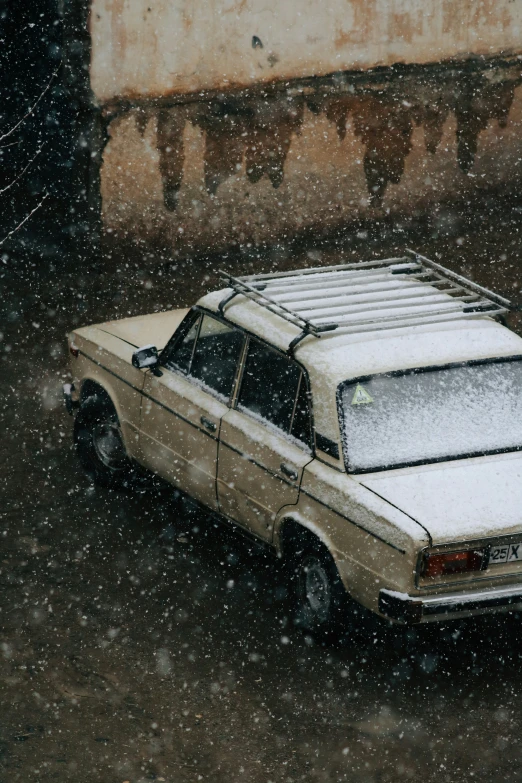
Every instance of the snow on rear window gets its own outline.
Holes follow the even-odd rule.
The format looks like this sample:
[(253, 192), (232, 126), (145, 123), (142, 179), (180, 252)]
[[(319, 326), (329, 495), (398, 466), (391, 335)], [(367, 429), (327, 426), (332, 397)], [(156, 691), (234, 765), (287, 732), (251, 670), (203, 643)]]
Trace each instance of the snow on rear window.
[(419, 463), (522, 448), (522, 360), (498, 362), (411, 372), (399, 375), (386, 374), (375, 376), (366, 381), (343, 384), (341, 392), (343, 444), (348, 471), (390, 468), (409, 463)]

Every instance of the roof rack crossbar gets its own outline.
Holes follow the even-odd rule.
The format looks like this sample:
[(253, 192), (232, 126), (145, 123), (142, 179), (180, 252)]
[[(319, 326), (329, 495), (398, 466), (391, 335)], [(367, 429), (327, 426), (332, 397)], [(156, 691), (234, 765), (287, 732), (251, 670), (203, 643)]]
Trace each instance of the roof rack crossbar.
[[(465, 290), (480, 295), (484, 295), (487, 289), (478, 290), (480, 286), (475, 289), (444, 277), (437, 272), (425, 269), (416, 265), (411, 271), (403, 271), (397, 272), (393, 267), (386, 270), (372, 270), (372, 272), (364, 272), (360, 275), (354, 274), (331, 277), (327, 276), (321, 281), (314, 281), (314, 286), (305, 281), (298, 281), (294, 284), (280, 285), (278, 280), (276, 286), (270, 286), (266, 283), (262, 283), (256, 290), (268, 291), (273, 297), (276, 293), (279, 301), (285, 301), (287, 296), (296, 299), (308, 292), (314, 293), (319, 290), (332, 288), (337, 291), (344, 289), (350, 290), (354, 286), (367, 284), (374, 285), (384, 281), (389, 283), (384, 289), (390, 288), (390, 273), (396, 277), (402, 276), (413, 277), (411, 285), (423, 280), (434, 286), (449, 286), (459, 290)], [(397, 288), (403, 288), (405, 283), (401, 283)]]
[(348, 324), (339, 326), (338, 334), (357, 334), (364, 330), (364, 333), (368, 332), (407, 328), (412, 326), (421, 325), (426, 325), (450, 322), (458, 320), (477, 320), (483, 316), (483, 314), (477, 313), (454, 312), (423, 319), (421, 321), (417, 320), (412, 315), (408, 321), (393, 324), (385, 323), (370, 324), (363, 330), (361, 330), (357, 324), (352, 325)]
[[(312, 293), (323, 290), (344, 288), (350, 290), (353, 286), (360, 285), (376, 285), (387, 280), (389, 283), (393, 283), (393, 277), (390, 281), (390, 273), (384, 270), (382, 274), (372, 275), (367, 274), (355, 275), (348, 277), (325, 278), (324, 280), (316, 280), (311, 284), (312, 281), (297, 282), (293, 285), (288, 284), (283, 286), (282, 285), (272, 286), (265, 285), (255, 290), (264, 291), (271, 296), (277, 296), (277, 301), (283, 301), (286, 296), (294, 296), (308, 291)], [(414, 277), (425, 278), (433, 277), (433, 272), (420, 272)], [(411, 280), (409, 275), (405, 278), (405, 282)]]
[[(390, 291), (403, 291), (407, 289), (413, 290), (421, 287), (425, 288), (429, 285), (442, 291), (446, 288), (450, 292), (462, 291), (468, 294), (480, 295), (448, 281), (436, 280), (432, 281), (425, 279), (429, 275), (419, 275), (407, 281), (408, 285), (402, 284), (394, 285), (394, 280), (381, 279), (382, 284), (372, 282), (366, 285), (355, 280), (353, 286), (341, 285), (329, 287), (317, 287), (293, 292), (289, 290), (283, 294), (277, 294), (277, 301), (285, 303), (294, 307), (303, 301), (307, 301), (311, 298), (315, 299), (319, 296), (337, 297), (342, 296), (356, 296), (366, 293), (381, 293), (385, 294)], [(271, 294), (274, 299), (276, 294)]]
[[(269, 291), (271, 295), (276, 294), (283, 295), (287, 292), (295, 292), (308, 290), (313, 291), (319, 288), (336, 288), (340, 285), (347, 287), (358, 284), (374, 283), (389, 279), (390, 273), (390, 267), (383, 267), (373, 270), (363, 270), (359, 273), (352, 271), (336, 275), (327, 273), (322, 279), (312, 280), (302, 280), (298, 279), (292, 282), (281, 282), (277, 279), (272, 287), (269, 281), (261, 281), (258, 286), (253, 286), (256, 290)], [(419, 265), (411, 266), (417, 277), (428, 277), (433, 276), (433, 272), (423, 270)], [(402, 271), (392, 273), (396, 276), (410, 274)]]
[(312, 267), (296, 270), (273, 273), (266, 273), (244, 276), (240, 279), (248, 281), (252, 280), (259, 281), (266, 279), (272, 279), (288, 277), (296, 277), (319, 273), (323, 273), (333, 271), (335, 272), (352, 269), (359, 269), (380, 266), (388, 266), (401, 263), (411, 264), (411, 258), (402, 256), (386, 259), (374, 260), (366, 262), (354, 262), (342, 265), (334, 265), (321, 267)]

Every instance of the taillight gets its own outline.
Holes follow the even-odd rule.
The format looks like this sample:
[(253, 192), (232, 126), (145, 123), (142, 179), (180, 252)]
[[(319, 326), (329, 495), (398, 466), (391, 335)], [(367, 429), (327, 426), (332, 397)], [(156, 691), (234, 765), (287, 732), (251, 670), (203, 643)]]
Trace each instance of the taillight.
[(70, 354), (75, 358), (77, 358), (79, 354), (79, 350), (77, 346), (74, 345), (74, 343), (71, 343), (69, 347)]
[(427, 554), (424, 559), (421, 575), (427, 578), (433, 578), (441, 576), (482, 570), (485, 560), (485, 550), (473, 550), (445, 553)]

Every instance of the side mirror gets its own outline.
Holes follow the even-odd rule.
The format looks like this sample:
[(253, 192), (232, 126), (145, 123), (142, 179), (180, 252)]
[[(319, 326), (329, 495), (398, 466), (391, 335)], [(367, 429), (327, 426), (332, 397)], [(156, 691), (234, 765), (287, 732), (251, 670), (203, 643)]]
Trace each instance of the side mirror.
[(158, 364), (159, 360), (157, 348), (153, 345), (146, 345), (136, 350), (132, 355), (132, 365), (139, 369), (150, 369), (155, 374), (161, 374), (158, 368)]

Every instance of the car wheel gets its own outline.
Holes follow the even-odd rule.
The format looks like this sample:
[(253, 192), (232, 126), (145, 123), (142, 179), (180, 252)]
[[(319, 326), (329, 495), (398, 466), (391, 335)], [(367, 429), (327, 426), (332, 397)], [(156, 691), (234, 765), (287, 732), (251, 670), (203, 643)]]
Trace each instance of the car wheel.
[(308, 545), (298, 552), (291, 565), (291, 578), (295, 609), (295, 623), (318, 639), (327, 640), (340, 631), (346, 618), (346, 609), (349, 602), (349, 598), (339, 576), (334, 561), (319, 541), (317, 547)]
[(132, 464), (126, 452), (117, 415), (112, 403), (102, 395), (95, 394), (82, 401), (74, 424), (74, 440), (78, 456), (83, 467), (92, 480), (96, 483), (105, 486), (116, 488), (123, 488), (129, 486), (134, 473)]

